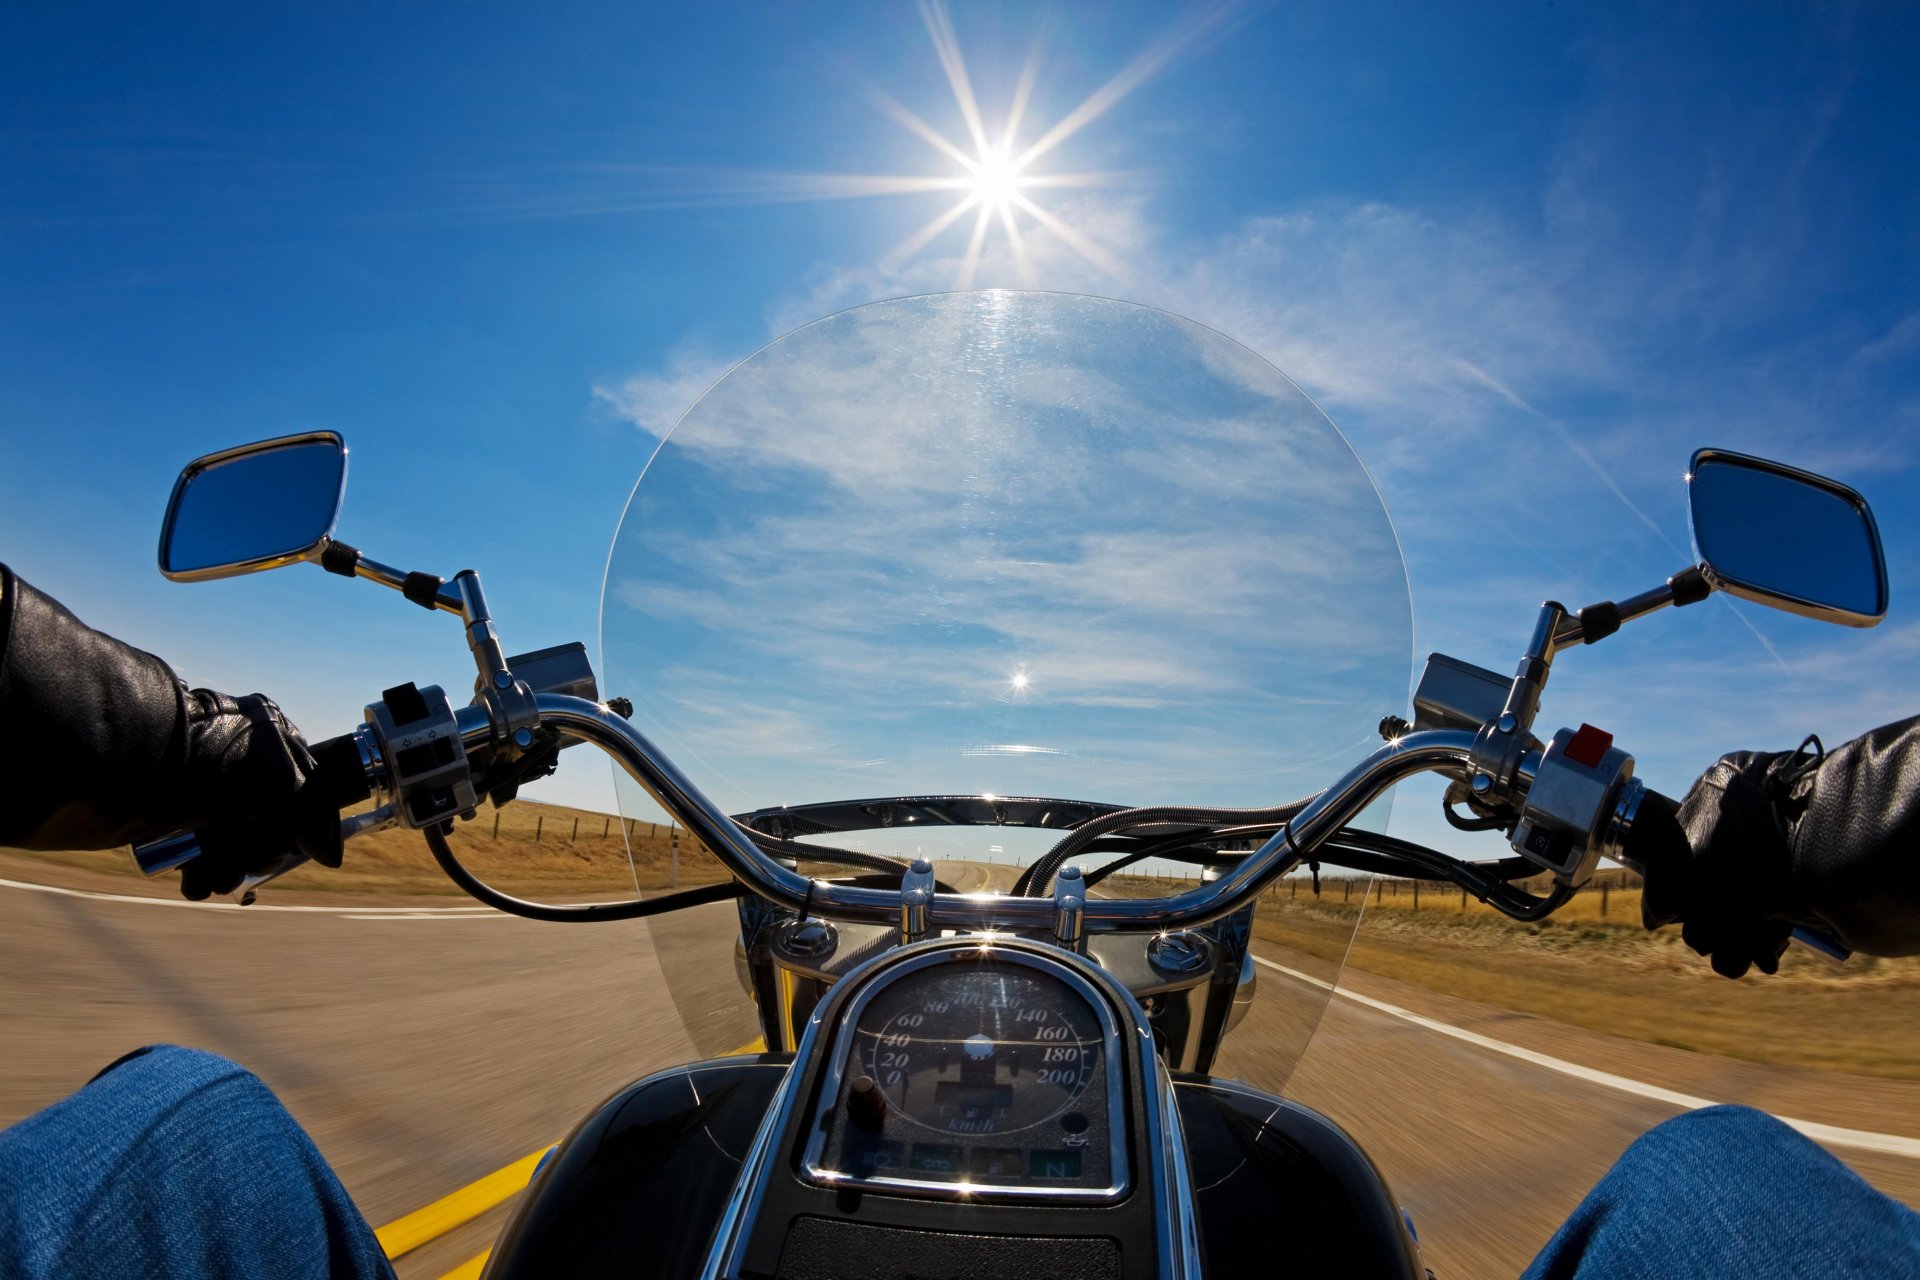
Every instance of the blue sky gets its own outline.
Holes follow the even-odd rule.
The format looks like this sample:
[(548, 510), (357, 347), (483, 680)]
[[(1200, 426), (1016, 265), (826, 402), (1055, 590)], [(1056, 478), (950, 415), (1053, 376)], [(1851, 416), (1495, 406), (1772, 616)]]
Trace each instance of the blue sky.
[[(652, 440), (727, 366), (790, 327), (855, 303), (970, 284), (1088, 292), (1160, 305), (1238, 338), (1288, 372), (1347, 432), (1393, 513), (1413, 584), (1417, 646), (1508, 669), (1543, 596), (1573, 604), (1636, 593), (1687, 563), (1684, 461), (1702, 443), (1765, 453), (1846, 479), (1873, 501), (1888, 548), (1894, 607), (1880, 629), (1861, 634), (1721, 601), (1651, 619), (1560, 662), (1543, 717), (1612, 728), (1654, 784), (1676, 791), (1720, 750), (1844, 736), (1914, 709), (1920, 629), (1907, 604), (1920, 538), (1912, 503), (1920, 417), (1920, 17), (1908, 6), (1589, 6), (1253, 5), (880, 6), (331, 8), (11, 6), (0, 22), (0, 556), (94, 622), (162, 652), (195, 681), (272, 692), (317, 736), (342, 729), (380, 688), (405, 678), (463, 688), (472, 676), (456, 628), (377, 589), (301, 569), (218, 584), (171, 586), (152, 569), (157, 524), (173, 474), (188, 457), (241, 440), (324, 425), (345, 432), (355, 452), (341, 535), (406, 568), (482, 569), (510, 647), (595, 637), (605, 546)], [(1081, 248), (1022, 211), (1020, 255), (997, 225), (970, 256), (970, 214), (908, 254), (893, 252), (956, 200), (953, 189), (853, 197), (901, 176), (952, 180), (961, 166), (899, 121), (902, 110), (969, 149), (935, 33), (960, 51), (991, 136), (1033, 68), (1018, 146), (1094, 103), (1029, 175), (1106, 174), (1100, 183), (1024, 190)], [(1428, 834), (1428, 800), (1415, 798), (1395, 828)]]

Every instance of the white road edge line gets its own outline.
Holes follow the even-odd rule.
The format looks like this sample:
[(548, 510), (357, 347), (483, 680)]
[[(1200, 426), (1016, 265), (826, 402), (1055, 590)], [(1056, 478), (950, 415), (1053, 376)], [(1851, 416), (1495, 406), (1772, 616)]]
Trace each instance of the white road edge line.
[(454, 922), (471, 921), (507, 920), (519, 918), (508, 913), (487, 909), (485, 914), (455, 914), (449, 909), (426, 908), (416, 912), (409, 912), (403, 909), (368, 908), (355, 912), (343, 912), (342, 919), (382, 922), (399, 922), (433, 920)]
[(502, 914), (484, 906), (436, 907), (346, 907), (256, 904), (247, 908), (231, 902), (193, 902), (178, 898), (142, 897), (81, 890), (0, 879), (0, 887), (104, 901), (206, 910), (251, 913), (280, 912), (345, 915), (351, 918), (385, 919), (394, 918), (494, 918)]
[[(1583, 1066), (1457, 1027), (1374, 998), (1357, 993), (1256, 955), (1253, 960), (1258, 964), (1416, 1026), (1577, 1079), (1690, 1110), (1721, 1104), (1715, 1101)], [(1785, 1124), (1813, 1140), (1827, 1144), (1920, 1159), (1920, 1139), (1853, 1129), (1776, 1116)]]

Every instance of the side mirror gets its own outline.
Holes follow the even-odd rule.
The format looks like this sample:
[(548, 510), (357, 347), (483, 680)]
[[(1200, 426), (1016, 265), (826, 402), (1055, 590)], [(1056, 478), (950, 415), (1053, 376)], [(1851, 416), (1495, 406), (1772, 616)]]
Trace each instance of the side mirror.
[(317, 558), (329, 546), (345, 487), (347, 446), (338, 434), (322, 430), (260, 442), (207, 455), (187, 465), (173, 488), (160, 539), (159, 564), (163, 576), (176, 581), (195, 581), (234, 576)]
[(1858, 492), (1835, 481), (1779, 463), (1721, 450), (1703, 449), (1694, 454), (1689, 473), (1690, 520), (1696, 556), (1710, 585), (1737, 597), (1804, 616), (1859, 627), (1875, 626), (1885, 615), (1889, 600), (1883, 548), (1870, 509)]

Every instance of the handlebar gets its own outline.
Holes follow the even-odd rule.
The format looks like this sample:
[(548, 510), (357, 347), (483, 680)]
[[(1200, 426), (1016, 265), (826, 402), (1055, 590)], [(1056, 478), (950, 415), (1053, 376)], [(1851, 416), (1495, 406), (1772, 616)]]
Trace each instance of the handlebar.
[[(1201, 925), (1244, 908), (1273, 881), (1302, 862), (1389, 787), (1414, 774), (1431, 771), (1462, 778), (1475, 770), (1476, 733), (1457, 729), (1426, 729), (1406, 734), (1383, 745), (1310, 800), (1291, 821), (1225, 875), (1167, 899), (1087, 899), (1083, 906), (1085, 928), (1181, 929)], [(898, 923), (906, 909), (902, 891), (813, 880), (773, 859), (619, 712), (604, 704), (563, 693), (536, 693), (533, 698), (541, 726), (601, 748), (701, 841), (734, 877), (759, 896), (792, 909), (878, 923)], [(1686, 851), (1673, 799), (1634, 784), (1637, 799), (1617, 821), (1608, 852), (1631, 869), (1644, 875), (1648, 861)], [(1040, 929), (1053, 925), (1058, 907), (1048, 898), (987, 894), (937, 894), (925, 911), (928, 926)], [(201, 852), (193, 833), (179, 833), (134, 848), (135, 863), (149, 877), (179, 868)], [(378, 785), (383, 769), (362, 730), (322, 743), (328, 761), (345, 763), (350, 749), (362, 769), (351, 786)], [(497, 732), (485, 708), (474, 704), (456, 712), (456, 727), (468, 752), (488, 747)], [(396, 823), (395, 800), (341, 821), (343, 841)], [(1852, 954), (1839, 940), (1802, 926), (1792, 936), (1837, 961)], [(246, 900), (253, 889), (307, 860), (292, 853), (244, 880), (238, 891)], [(332, 786), (353, 788), (336, 778)]]
[[(1430, 730), (1409, 734), (1376, 750), (1330, 787), (1312, 798), (1290, 823), (1223, 877), (1168, 899), (1092, 899), (1084, 904), (1086, 927), (1178, 929), (1200, 925), (1244, 908), (1270, 883), (1302, 861), (1396, 781), (1434, 769), (1455, 775), (1471, 766), (1474, 735), (1460, 730)], [(879, 923), (898, 922), (904, 906), (901, 891), (814, 881), (774, 860), (624, 717), (607, 705), (563, 694), (539, 693), (534, 698), (542, 727), (600, 747), (706, 845), (734, 877), (761, 896), (784, 906)], [(927, 915), (932, 926), (1047, 928), (1057, 910), (1052, 899), (986, 894), (936, 894)], [(153, 877), (184, 865), (200, 852), (192, 833), (182, 833), (135, 848), (135, 861), (143, 873)], [(469, 706), (458, 713), (458, 730), (468, 752), (486, 748), (495, 732), (484, 709)], [(343, 840), (396, 822), (393, 800), (375, 810), (342, 820)], [(296, 854), (242, 883), (242, 894), (305, 860)], [(369, 778), (379, 771), (378, 762), (363, 752)]]
[[(1414, 774), (1434, 770), (1456, 775), (1471, 767), (1474, 733), (1440, 729), (1411, 733), (1374, 751), (1333, 785), (1312, 798), (1291, 823), (1223, 877), (1173, 897), (1160, 899), (1094, 899), (1083, 902), (1085, 927), (1182, 929), (1203, 924), (1248, 906), (1265, 887), (1308, 856), (1391, 785)], [(564, 695), (536, 695), (541, 724), (600, 747), (670, 812), (755, 894), (789, 908), (879, 923), (898, 923), (904, 906), (902, 892), (812, 880), (779, 864), (756, 846), (743, 829), (708, 798), (636, 728), (603, 705)], [(926, 915), (931, 926), (1043, 929), (1052, 926), (1057, 908), (1051, 899), (985, 894), (935, 895)]]

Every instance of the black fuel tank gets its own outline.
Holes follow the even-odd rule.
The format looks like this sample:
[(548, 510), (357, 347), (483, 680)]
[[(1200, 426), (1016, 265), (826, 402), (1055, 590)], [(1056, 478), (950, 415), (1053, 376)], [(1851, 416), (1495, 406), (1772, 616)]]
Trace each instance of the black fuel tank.
[[(792, 1058), (786, 1053), (713, 1060), (651, 1075), (617, 1092), (581, 1123), (538, 1174), (493, 1251), (485, 1276), (499, 1280), (508, 1277), (683, 1277), (698, 1273), (726, 1198)], [(1175, 1089), (1193, 1171), (1196, 1213), (1208, 1275), (1242, 1275), (1269, 1268), (1293, 1276), (1422, 1277), (1417, 1248), (1384, 1180), (1360, 1148), (1330, 1120), (1307, 1108), (1229, 1081), (1177, 1074)]]
[(712, 1230), (765, 1113), (791, 1062), (790, 1053), (714, 1060), (651, 1075), (615, 1093), (575, 1130), (535, 1178), (497, 1244), (485, 1273), (486, 1277), (684, 1277), (697, 1274), (705, 1259)]

